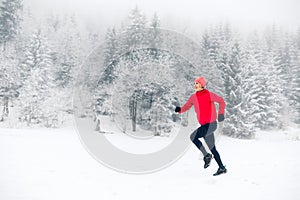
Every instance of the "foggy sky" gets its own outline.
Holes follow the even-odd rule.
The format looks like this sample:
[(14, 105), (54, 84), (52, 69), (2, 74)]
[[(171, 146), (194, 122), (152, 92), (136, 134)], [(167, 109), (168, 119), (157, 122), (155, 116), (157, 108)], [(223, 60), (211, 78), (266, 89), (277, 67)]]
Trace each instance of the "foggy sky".
[[(276, 24), (285, 28), (291, 29), (295, 29), (300, 26), (300, 1), (296, 0), (23, 0), (25, 4), (31, 8), (33, 13), (38, 16), (48, 13), (75, 13), (88, 24), (111, 26), (117, 25), (128, 16), (129, 11), (137, 5), (141, 11), (145, 13), (149, 20), (156, 11), (162, 22), (162, 27), (167, 20), (172, 26), (186, 26), (195, 27), (208, 24), (222, 22), (229, 22), (234, 25), (243, 28), (258, 28), (263, 26)], [(166, 26), (170, 24), (165, 24)]]

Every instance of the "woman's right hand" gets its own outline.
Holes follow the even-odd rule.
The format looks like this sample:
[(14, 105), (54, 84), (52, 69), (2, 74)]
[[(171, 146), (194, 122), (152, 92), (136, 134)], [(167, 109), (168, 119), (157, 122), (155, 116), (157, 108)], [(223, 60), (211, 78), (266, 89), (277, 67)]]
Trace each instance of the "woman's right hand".
[(175, 110), (175, 112), (180, 112), (181, 108), (180, 107), (176, 107)]

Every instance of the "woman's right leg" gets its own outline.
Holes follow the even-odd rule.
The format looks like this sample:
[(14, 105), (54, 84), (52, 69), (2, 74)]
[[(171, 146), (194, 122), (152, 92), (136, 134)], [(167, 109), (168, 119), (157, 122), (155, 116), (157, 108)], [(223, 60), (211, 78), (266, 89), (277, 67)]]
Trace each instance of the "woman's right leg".
[(212, 132), (208, 134), (204, 137), (204, 139), (205, 141), (210, 150), (214, 156), (215, 159), (217, 163), (220, 168), (224, 168), (224, 166), (221, 160), (220, 155), (216, 149), (215, 144), (215, 140), (214, 133)]

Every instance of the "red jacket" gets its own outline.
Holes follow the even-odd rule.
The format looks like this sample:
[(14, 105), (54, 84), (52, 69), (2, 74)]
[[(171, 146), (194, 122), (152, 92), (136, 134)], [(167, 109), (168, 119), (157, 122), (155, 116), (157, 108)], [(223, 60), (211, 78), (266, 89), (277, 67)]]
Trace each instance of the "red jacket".
[(226, 105), (223, 98), (219, 96), (212, 92), (207, 91), (209, 90), (204, 89), (204, 90), (192, 94), (188, 101), (182, 106), (180, 112), (178, 113), (182, 113), (188, 110), (194, 105), (194, 109), (197, 114), (197, 118), (199, 123), (202, 125), (209, 123), (215, 122), (217, 118), (216, 110), (215, 106), (215, 102), (219, 103), (219, 109), (218, 114), (224, 114), (225, 110), (225, 105)]

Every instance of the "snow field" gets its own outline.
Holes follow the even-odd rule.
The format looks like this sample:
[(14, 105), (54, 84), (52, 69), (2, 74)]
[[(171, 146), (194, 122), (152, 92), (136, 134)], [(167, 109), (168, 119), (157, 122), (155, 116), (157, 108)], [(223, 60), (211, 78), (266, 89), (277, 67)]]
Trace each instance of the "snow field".
[[(191, 146), (184, 156), (178, 162), (163, 170), (153, 174), (135, 175), (123, 174), (105, 167), (92, 158), (82, 145), (74, 129), (70, 127), (61, 129), (0, 129), (0, 199), (11, 200), (24, 200), (83, 199), (152, 199), (229, 199), (289, 199), (296, 199), (300, 195), (299, 186), (300, 175), (298, 154), (300, 149), (299, 141), (290, 140), (280, 132), (259, 133), (256, 140), (239, 140), (222, 136), (217, 143), (217, 148), (223, 161), (227, 165), (228, 173), (214, 178), (212, 174), (218, 169), (214, 160), (209, 168), (203, 170), (203, 161), (199, 159), (199, 153), (195, 147)], [(117, 134), (109, 134), (108, 137), (112, 136), (121, 141), (125, 135)], [(159, 137), (156, 140), (164, 140), (167, 138)]]

